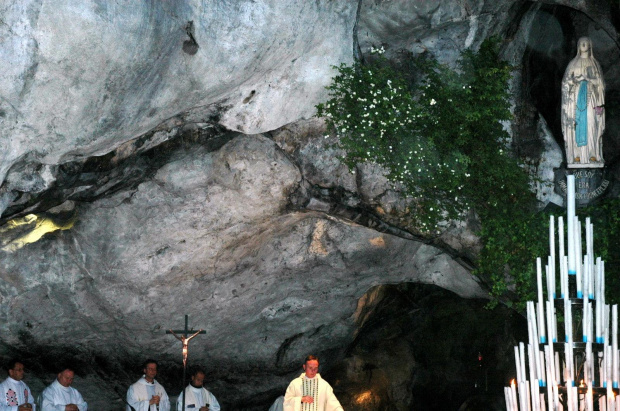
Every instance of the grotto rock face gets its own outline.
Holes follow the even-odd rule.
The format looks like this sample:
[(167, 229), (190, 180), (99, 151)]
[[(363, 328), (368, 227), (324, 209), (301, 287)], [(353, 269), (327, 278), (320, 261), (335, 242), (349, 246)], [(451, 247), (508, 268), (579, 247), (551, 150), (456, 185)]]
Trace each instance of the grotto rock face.
[[(570, 43), (585, 32), (597, 36), (608, 57), (602, 61), (607, 79), (617, 78), (616, 28), (608, 1), (559, 1), (333, 1), (281, 0), (200, 2), (192, 0), (134, 4), (99, 1), (81, 4), (68, 1), (8, 1), (1, 6), (0, 57), (5, 64), (0, 75), (0, 360), (16, 355), (26, 358), (31, 372), (27, 379), (36, 394), (54, 378), (54, 365), (61, 360), (74, 361), (79, 377), (75, 383), (95, 410), (124, 409), (119, 397), (140, 374), (139, 364), (146, 356), (160, 359), (160, 379), (173, 395), (181, 390), (180, 343), (164, 331), (181, 328), (187, 313), (191, 327), (207, 331), (190, 342), (190, 361), (208, 367), (207, 385), (228, 409), (266, 409), (300, 370), (300, 359), (309, 353), (320, 354), (324, 371), (348, 409), (398, 403), (403, 409), (422, 396), (423, 387), (464, 369), (455, 356), (437, 372), (429, 371), (444, 355), (433, 343), (450, 341), (450, 330), (484, 317), (491, 325), (502, 321), (474, 313), (459, 298), (486, 298), (486, 288), (471, 275), (467, 261), (475, 261), (480, 248), (475, 214), (441, 227), (437, 238), (422, 238), (412, 231), (403, 199), (377, 166), (359, 165), (353, 173), (341, 164), (323, 122), (313, 118), (315, 104), (325, 100), (334, 65), (368, 57), (371, 47), (385, 46), (389, 58), (430, 54), (452, 65), (462, 49), (478, 46), (490, 33), (504, 36), (504, 57), (525, 69), (515, 72), (514, 90), (516, 122), (511, 127), (516, 148), (530, 156), (542, 179), (547, 181), (561, 162), (561, 142), (554, 128), (553, 97), (527, 94), (540, 81), (552, 83), (535, 68), (544, 60), (560, 68), (575, 54)], [(561, 28), (541, 51), (531, 33), (550, 14)], [(477, 336), (462, 332), (454, 352), (465, 353), (468, 335), (485, 347)], [(610, 160), (619, 144), (607, 136), (605, 157)], [(560, 202), (555, 194), (540, 189), (541, 203)], [(434, 396), (451, 396), (446, 386), (435, 386)], [(492, 358), (506, 357), (505, 345), (499, 344)], [(470, 322), (453, 322), (456, 309)], [(612, 79), (607, 86), (613, 97), (619, 86)], [(436, 339), (418, 336), (442, 328)], [(453, 396), (452, 405), (465, 400)], [(434, 310), (443, 303), (449, 310)]]
[[(214, 153), (197, 146), (177, 150), (154, 176), (131, 191), (126, 191), (74, 208), (74, 225), (14, 251), (3, 251), (0, 267), (4, 281), (0, 286), (3, 311), (2, 332), (4, 343), (31, 355), (43, 355), (32, 348), (55, 346), (58, 341), (71, 341), (70, 346), (84, 351), (80, 356), (101, 356), (112, 362), (143, 358), (154, 353), (172, 364), (179, 353), (178, 341), (163, 332), (170, 328), (178, 328), (185, 314), (189, 314), (193, 327), (206, 329), (207, 334), (192, 341), (192, 360), (209, 366), (214, 391), (221, 393), (225, 403), (241, 404), (249, 398), (235, 392), (242, 377), (253, 387), (252, 395), (283, 385), (306, 352), (336, 352), (351, 340), (356, 330), (356, 307), (358, 299), (372, 286), (385, 283), (418, 282), (434, 284), (467, 298), (486, 296), (483, 290), (463, 267), (434, 247), (386, 234), (319, 212), (287, 212), (287, 195), (301, 183), (299, 170), (270, 138), (238, 135)], [(256, 370), (281, 376), (265, 380)]]
[[(229, 129), (250, 133), (271, 130), (314, 113), (314, 105), (325, 97), (325, 88), (333, 74), (332, 65), (352, 61), (352, 30), (355, 20), (356, 5), (350, 2), (254, 1), (205, 3), (188, 0), (171, 3), (111, 4), (99, 1), (77, 5), (73, 2), (9, 1), (3, 5), (2, 43), (0, 57), (6, 64), (0, 75), (2, 98), (0, 105), (0, 181), (4, 181), (8, 170), (20, 159), (29, 156), (29, 162), (44, 164), (38, 168), (107, 152), (124, 142), (146, 132), (179, 113), (194, 109), (195, 116), (204, 122), (213, 121), (211, 106), (217, 106), (222, 113), (215, 119)], [(4, 190), (40, 191), (53, 184), (54, 174), (41, 169), (39, 181), (27, 190), (10, 184)], [(198, 46), (196, 54), (189, 54), (182, 47), (194, 39)], [(290, 104), (301, 100), (305, 104)]]

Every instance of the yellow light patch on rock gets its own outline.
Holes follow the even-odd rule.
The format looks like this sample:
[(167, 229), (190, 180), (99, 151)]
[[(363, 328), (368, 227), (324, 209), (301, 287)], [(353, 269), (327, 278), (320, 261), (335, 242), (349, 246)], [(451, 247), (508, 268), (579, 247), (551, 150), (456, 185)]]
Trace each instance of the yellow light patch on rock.
[(323, 244), (322, 239), (325, 229), (325, 221), (321, 220), (318, 220), (315, 225), (314, 231), (312, 237), (312, 241), (310, 245), (309, 252), (313, 254), (322, 255), (327, 255), (328, 252)]
[(16, 219), (9, 221), (5, 227), (3, 227), (1, 233), (10, 235), (11, 231), (21, 228), (24, 226), (31, 226), (22, 231), (16, 238), (1, 241), (3, 246), (0, 250), (8, 252), (13, 252), (23, 247), (28, 244), (33, 243), (42, 238), (45, 234), (59, 230), (66, 230), (73, 227), (75, 220), (72, 219), (63, 224), (58, 224), (50, 218), (38, 216), (33, 214), (30, 214), (21, 219)]
[(373, 246), (380, 247), (385, 247), (385, 241), (383, 237), (381, 235), (380, 237), (376, 237), (369, 240), (369, 241)]

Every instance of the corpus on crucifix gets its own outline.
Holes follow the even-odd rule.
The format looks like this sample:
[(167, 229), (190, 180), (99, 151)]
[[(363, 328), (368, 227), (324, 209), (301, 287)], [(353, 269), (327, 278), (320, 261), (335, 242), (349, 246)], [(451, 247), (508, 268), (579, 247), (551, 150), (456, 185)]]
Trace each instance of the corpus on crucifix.
[[(186, 368), (188, 353), (188, 347), (189, 341), (195, 337), (199, 334), (206, 334), (206, 331), (201, 329), (197, 331), (188, 328), (188, 315), (185, 315), (185, 328), (182, 330), (171, 330), (166, 331), (166, 334), (172, 334), (176, 338), (182, 343), (183, 367), (183, 371), (182, 386), (185, 387), (185, 382)], [(184, 395), (182, 401), (183, 402), (181, 410), (185, 410), (185, 397)]]

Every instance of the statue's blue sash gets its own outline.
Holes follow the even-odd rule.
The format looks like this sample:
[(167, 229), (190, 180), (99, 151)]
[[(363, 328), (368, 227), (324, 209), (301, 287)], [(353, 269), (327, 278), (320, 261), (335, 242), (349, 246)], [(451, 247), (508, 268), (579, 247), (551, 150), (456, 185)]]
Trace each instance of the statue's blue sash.
[(575, 135), (575, 140), (578, 147), (587, 146), (587, 135), (588, 131), (587, 116), (587, 107), (588, 81), (582, 81), (579, 89), (576, 107), (575, 120), (576, 124)]

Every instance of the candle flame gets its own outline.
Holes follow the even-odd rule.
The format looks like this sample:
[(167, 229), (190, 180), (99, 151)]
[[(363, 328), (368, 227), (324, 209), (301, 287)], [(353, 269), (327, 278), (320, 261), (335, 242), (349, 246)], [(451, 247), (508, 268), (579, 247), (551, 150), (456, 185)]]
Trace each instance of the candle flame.
[(355, 400), (356, 403), (359, 404), (370, 403), (372, 399), (372, 392), (370, 391), (365, 391), (365, 392), (358, 394)]

